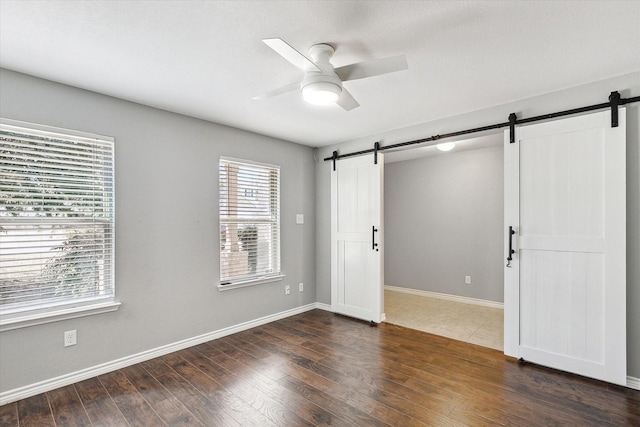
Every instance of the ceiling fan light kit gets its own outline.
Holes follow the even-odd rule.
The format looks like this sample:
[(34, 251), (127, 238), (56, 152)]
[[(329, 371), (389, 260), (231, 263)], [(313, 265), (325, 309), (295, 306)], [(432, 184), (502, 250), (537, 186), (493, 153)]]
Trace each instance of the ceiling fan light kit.
[(302, 94), (305, 101), (314, 105), (326, 105), (335, 104), (339, 99), (342, 89), (341, 87), (335, 84), (327, 82), (316, 82), (314, 83), (310, 83), (302, 87)]
[(335, 51), (330, 44), (317, 44), (310, 47), (309, 52), (310, 59), (300, 53), (280, 38), (262, 39), (273, 50), (304, 73), (302, 81), (299, 85), (291, 84), (256, 97), (253, 99), (265, 99), (285, 93), (299, 88), (305, 101), (314, 105), (326, 105), (337, 104), (348, 112), (360, 105), (343, 86), (344, 81), (360, 79), (407, 69), (408, 67), (404, 56), (366, 61), (345, 66), (335, 69), (330, 60)]

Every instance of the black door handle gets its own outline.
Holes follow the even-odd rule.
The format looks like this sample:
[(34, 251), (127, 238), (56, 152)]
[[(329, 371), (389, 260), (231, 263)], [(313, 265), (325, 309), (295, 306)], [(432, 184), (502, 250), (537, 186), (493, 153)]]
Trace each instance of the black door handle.
[(508, 233), (509, 245), (506, 268), (507, 267), (511, 268), (510, 264), (512, 260), (512, 256), (515, 252), (516, 251), (512, 249), (512, 244), (513, 236), (515, 233), (512, 226), (509, 226), (509, 231)]
[(372, 226), (372, 249), (376, 251), (379, 251), (378, 247), (377, 249), (378, 243), (375, 242), (375, 233), (379, 230), (374, 227), (376, 226)]

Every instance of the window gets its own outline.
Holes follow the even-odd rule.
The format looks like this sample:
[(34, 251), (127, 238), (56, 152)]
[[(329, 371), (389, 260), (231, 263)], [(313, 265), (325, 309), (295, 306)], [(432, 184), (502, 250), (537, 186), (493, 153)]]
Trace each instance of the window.
[(109, 138), (3, 120), (0, 124), (0, 314), (3, 321), (21, 314), (50, 316), (53, 310), (67, 310), (113, 300), (115, 295), (114, 278), (114, 140)]
[(220, 278), (221, 288), (232, 284), (253, 284), (280, 278), (280, 252), (279, 167), (229, 158), (221, 158), (219, 165), (220, 257)]

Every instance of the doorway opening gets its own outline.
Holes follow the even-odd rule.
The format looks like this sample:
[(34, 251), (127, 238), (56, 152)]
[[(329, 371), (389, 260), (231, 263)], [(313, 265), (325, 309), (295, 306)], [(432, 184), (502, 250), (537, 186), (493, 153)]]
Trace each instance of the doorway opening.
[(503, 274), (504, 157), (502, 132), (454, 142), (456, 147), (449, 151), (441, 151), (435, 146), (385, 153), (384, 211), (385, 233), (385, 298), (384, 303), (386, 322), (496, 349), (502, 351), (504, 326), (503, 313), (504, 280)]

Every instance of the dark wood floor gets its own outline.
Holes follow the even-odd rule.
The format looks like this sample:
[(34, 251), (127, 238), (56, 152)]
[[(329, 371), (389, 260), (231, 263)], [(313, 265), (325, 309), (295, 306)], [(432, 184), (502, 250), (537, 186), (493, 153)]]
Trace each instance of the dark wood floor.
[(166, 426), (182, 425), (205, 426), (296, 426), (301, 425), (410, 426), (559, 425), (582, 426), (640, 426), (640, 392), (531, 365), (521, 365), (496, 351), (388, 324), (371, 327), (364, 323), (322, 311), (315, 310), (171, 354), (30, 398), (0, 407), (0, 426)]

